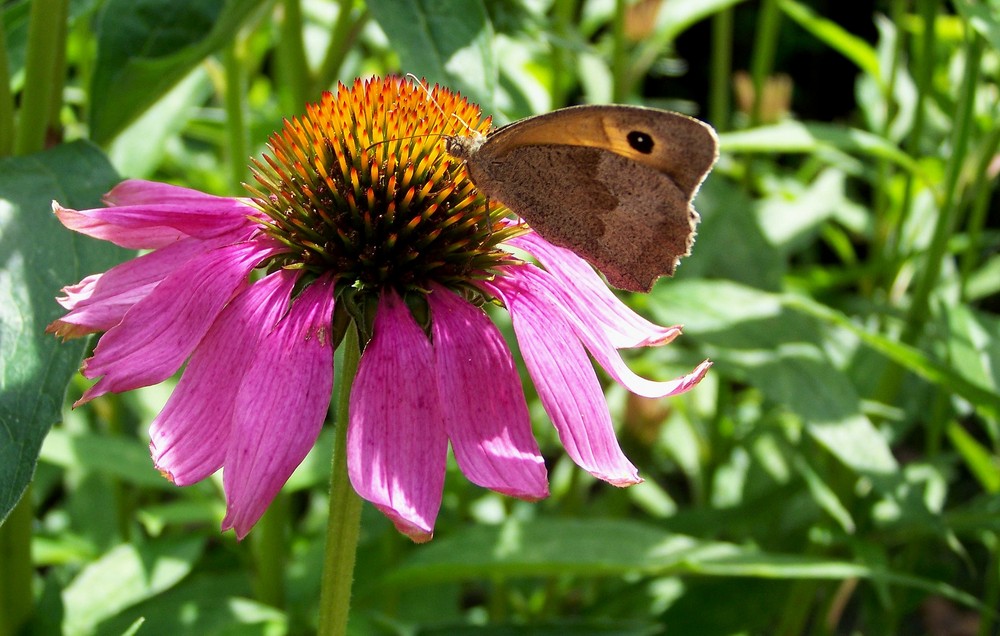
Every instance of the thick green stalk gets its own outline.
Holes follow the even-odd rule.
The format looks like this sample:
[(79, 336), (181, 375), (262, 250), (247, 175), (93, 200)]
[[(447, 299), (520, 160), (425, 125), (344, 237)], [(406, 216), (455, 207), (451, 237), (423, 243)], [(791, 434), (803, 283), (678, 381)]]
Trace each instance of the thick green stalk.
[(316, 77), (313, 90), (318, 91), (325, 90), (331, 86), (338, 76), (344, 60), (351, 49), (357, 37), (367, 20), (369, 15), (366, 8), (356, 15), (353, 9), (353, 0), (339, 0), (338, 16), (331, 35), (330, 43)]
[(283, 13), (280, 22), (280, 39), (276, 48), (276, 53), (281, 81), (280, 95), (283, 109), (286, 113), (298, 113), (303, 109), (307, 101), (313, 100), (312, 91), (312, 79), (305, 52), (301, 0), (283, 0), (281, 6)]
[(20, 633), (20, 628), (28, 621), (34, 610), (33, 589), (32, 582), (33, 568), (30, 552), (33, 511), (31, 500), (31, 491), (30, 487), (0, 527), (0, 636), (11, 636)]
[(31, 5), (25, 66), (25, 81), (14, 144), (14, 155), (24, 155), (39, 151), (44, 148), (54, 100), (60, 97), (54, 89), (56, 82), (56, 72), (63, 57), (59, 50), (66, 45), (60, 38), (65, 31), (52, 25), (67, 21), (68, 0), (34, 0)]
[[(911, 157), (915, 158), (919, 157), (926, 116), (925, 105), (931, 90), (931, 82), (935, 65), (935, 26), (939, 0), (918, 0), (917, 5), (923, 30), (920, 45), (919, 55), (914, 56), (916, 69), (915, 77), (917, 93), (913, 125), (911, 130), (904, 141), (904, 148)], [(887, 248), (887, 260), (893, 263), (892, 272), (896, 273), (901, 256), (900, 252), (904, 243), (901, 237), (912, 205), (914, 182), (913, 171), (906, 171), (903, 196), (898, 217), (894, 225), (894, 233), (888, 237)]]
[(750, 116), (752, 127), (760, 124), (761, 116), (761, 107), (767, 78), (772, 73), (777, 45), (781, 16), (778, 0), (763, 0), (758, 17), (751, 63), (750, 71), (754, 94), (753, 104)]
[(2, 17), (2, 11), (0, 11), (0, 158), (9, 156), (13, 153), (15, 131), (14, 124), (14, 101), (10, 86), (9, 66), (6, 47), (5, 34)]
[(712, 42), (709, 108), (709, 117), (712, 124), (721, 132), (729, 128), (732, 67), (733, 9), (727, 8), (713, 15), (712, 22)]
[(627, 98), (630, 88), (626, 38), (625, 33), (625, 20), (626, 4), (625, 0), (616, 0), (612, 27), (613, 41), (612, 62), (611, 66), (613, 82), (612, 95), (614, 102), (623, 102)]
[(253, 540), (254, 576), (254, 589), (257, 600), (280, 609), (284, 608), (286, 596), (285, 589), (285, 568), (288, 552), (288, 534), (290, 511), (289, 498), (283, 492), (279, 492), (266, 511), (251, 536)]
[[(982, 597), (983, 606), (987, 608), (996, 608), (1000, 602), (1000, 555), (998, 555), (999, 541), (995, 533), (986, 533), (984, 542), (989, 555), (987, 568), (984, 573), (985, 585)], [(991, 612), (981, 612), (980, 617), (978, 636), (988, 636), (994, 633), (993, 627), (996, 623), (995, 614)]]
[(982, 38), (970, 28), (965, 55), (965, 69), (958, 102), (956, 117), (940, 208), (930, 246), (926, 251), (924, 267), (918, 280), (910, 306), (901, 340), (908, 345), (916, 341), (929, 317), (929, 299), (937, 283), (950, 238), (957, 225), (960, 209), (959, 182), (972, 131), (972, 122), (976, 87), (978, 83), (984, 43)]
[(234, 194), (243, 193), (242, 183), (246, 175), (248, 159), (248, 144), (245, 120), (245, 107), (246, 79), (244, 70), (245, 66), (245, 54), (242, 38), (239, 37), (224, 50), (223, 57), (226, 78), (225, 93), (226, 125), (230, 182), (229, 187)]
[(342, 636), (346, 633), (357, 545), (360, 532), (361, 499), (354, 491), (349, 480), (346, 451), (350, 393), (357, 372), (360, 356), (357, 330), (353, 326), (348, 329), (344, 339), (342, 364), (338, 374), (340, 385), (337, 401), (335, 427), (335, 441), (331, 481), (326, 543), (320, 603), (319, 636)]
[(553, 31), (558, 39), (553, 45), (551, 70), (552, 68), (552, 108), (559, 108), (567, 105), (567, 97), (575, 77), (572, 67), (575, 58), (567, 48), (575, 25), (575, 19), (577, 4), (576, 0), (555, 0), (552, 10), (553, 18)]

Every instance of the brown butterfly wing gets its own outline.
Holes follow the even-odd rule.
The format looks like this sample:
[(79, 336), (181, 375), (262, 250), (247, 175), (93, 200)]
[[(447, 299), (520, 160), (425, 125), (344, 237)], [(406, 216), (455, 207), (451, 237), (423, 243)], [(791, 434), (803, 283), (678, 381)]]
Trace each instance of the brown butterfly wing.
[[(649, 291), (658, 276), (672, 274), (679, 258), (689, 253), (698, 217), (689, 201), (716, 158), (716, 141), (711, 129), (696, 120), (664, 111), (619, 106), (587, 107), (565, 109), (519, 122), (496, 132), (468, 160), (470, 175), (479, 188), (526, 220), (540, 235), (555, 244), (571, 249), (603, 272), (612, 286), (634, 291)], [(629, 133), (637, 131), (652, 140), (652, 152), (639, 152), (629, 142)]]

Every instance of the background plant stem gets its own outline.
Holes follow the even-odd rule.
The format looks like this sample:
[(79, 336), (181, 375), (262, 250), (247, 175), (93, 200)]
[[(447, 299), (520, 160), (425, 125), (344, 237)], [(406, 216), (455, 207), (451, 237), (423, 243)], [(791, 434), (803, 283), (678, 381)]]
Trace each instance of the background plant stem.
[(31, 6), (27, 48), (25, 62), (25, 79), (14, 144), (14, 155), (25, 155), (44, 149), (53, 106), (52, 101), (61, 98), (54, 89), (56, 85), (56, 71), (63, 57), (60, 51), (65, 46), (64, 29), (52, 27), (67, 21), (68, 0), (34, 0)]

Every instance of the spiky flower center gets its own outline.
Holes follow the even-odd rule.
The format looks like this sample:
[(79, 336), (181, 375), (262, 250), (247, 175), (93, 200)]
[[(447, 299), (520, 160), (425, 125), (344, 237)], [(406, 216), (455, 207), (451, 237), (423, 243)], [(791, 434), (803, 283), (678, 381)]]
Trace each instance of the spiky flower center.
[(401, 293), (426, 290), (433, 281), (466, 292), (473, 281), (492, 276), (497, 266), (512, 261), (512, 256), (497, 246), (517, 230), (500, 222), (503, 212), (479, 194), (462, 165), (446, 154), (442, 136), (471, 134), (467, 127), (484, 132), (490, 127), (477, 108), (450, 91), (436, 87), (430, 93), (422, 86), (398, 78), (357, 80), (351, 88), (340, 84), (336, 93), (325, 93), (319, 103), (308, 105), (306, 115), (285, 122), (284, 128), (271, 136), (263, 161), (255, 161), (255, 177), (261, 188), (251, 188), (255, 202), (267, 216), (264, 230), (291, 249), (268, 264), (272, 267), (301, 267), (316, 275), (331, 273), (339, 284), (368, 295), (392, 286)]

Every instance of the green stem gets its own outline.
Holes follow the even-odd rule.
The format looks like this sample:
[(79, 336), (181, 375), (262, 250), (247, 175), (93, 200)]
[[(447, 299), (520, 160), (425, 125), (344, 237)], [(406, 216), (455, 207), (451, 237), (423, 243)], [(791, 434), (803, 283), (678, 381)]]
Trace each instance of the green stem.
[[(918, 9), (923, 27), (923, 31), (919, 55), (915, 56), (917, 92), (913, 126), (904, 143), (904, 148), (909, 156), (916, 158), (920, 153), (919, 145), (922, 139), (926, 112), (925, 105), (931, 89), (931, 82), (935, 65), (935, 27), (939, 0), (918, 0)], [(898, 217), (894, 225), (894, 234), (888, 237), (888, 258), (893, 264), (891, 271), (896, 273), (900, 259), (900, 251), (903, 245), (902, 235), (912, 206), (914, 179), (913, 171), (904, 171), (905, 180), (902, 200)]]
[[(982, 599), (984, 608), (996, 608), (1000, 599), (1000, 555), (998, 555), (998, 539), (995, 533), (987, 533), (984, 542), (989, 554), (987, 569), (984, 573), (985, 583)], [(994, 633), (995, 616), (993, 612), (981, 612), (978, 632), (978, 636), (987, 636)]]
[(712, 19), (712, 45), (709, 107), (710, 111), (709, 115), (711, 123), (721, 132), (727, 130), (729, 126), (731, 84), (732, 78), (732, 64), (733, 12), (732, 8), (727, 8), (715, 14)]
[(58, 95), (53, 95), (57, 72), (62, 55), (58, 50), (66, 44), (59, 36), (65, 31), (61, 28), (53, 28), (53, 24), (65, 23), (68, 15), (68, 0), (32, 0), (28, 31), (28, 41), (25, 62), (25, 81), (21, 99), (19, 119), (15, 136), (14, 155), (25, 155), (42, 150), (45, 145), (50, 115), (53, 109), (53, 100), (58, 99)]
[(0, 528), (0, 636), (12, 636), (21, 632), (20, 628), (30, 619), (34, 609), (32, 578), (33, 569), (30, 551), (33, 514), (31, 491), (30, 486), (23, 495), (20, 501), (10, 513)]
[(959, 98), (952, 142), (948, 161), (940, 212), (937, 218), (931, 243), (926, 252), (925, 266), (916, 286), (901, 339), (903, 343), (912, 344), (916, 341), (929, 317), (929, 299), (938, 279), (949, 241), (957, 224), (961, 206), (958, 191), (958, 186), (972, 130), (973, 110), (984, 44), (983, 39), (970, 28), (966, 48), (965, 70)]
[(553, 32), (558, 39), (553, 43), (552, 62), (552, 109), (559, 108), (567, 105), (568, 95), (576, 76), (572, 71), (574, 57), (567, 48), (574, 26), (577, 4), (576, 0), (556, 0), (553, 4)]
[(241, 38), (237, 37), (233, 43), (224, 50), (223, 59), (226, 80), (225, 87), (226, 130), (227, 134), (230, 187), (232, 193), (242, 193), (242, 183), (246, 175), (248, 156), (249, 152), (245, 119), (244, 96), (246, 92), (245, 63), (245, 54)]
[(331, 86), (338, 76), (343, 62), (368, 18), (367, 8), (356, 15), (353, 9), (353, 0), (340, 0), (337, 19), (332, 32), (329, 45), (317, 75), (314, 90), (321, 91)]
[(350, 396), (352, 384), (357, 372), (360, 356), (357, 329), (352, 326), (347, 331), (343, 344), (343, 361), (339, 371), (340, 385), (337, 401), (335, 439), (328, 519), (320, 604), (319, 636), (341, 636), (346, 633), (356, 552), (360, 531), (361, 499), (353, 490), (348, 475), (346, 446)]
[(288, 113), (300, 112), (311, 96), (312, 88), (312, 80), (305, 52), (301, 0), (282, 0), (283, 15), (280, 24), (280, 38), (276, 51), (281, 80), (281, 89), (280, 94), (283, 110)]
[(624, 102), (630, 91), (628, 73), (628, 64), (625, 33), (625, 14), (627, 9), (625, 0), (616, 0), (612, 28), (613, 40), (612, 63), (611, 67), (613, 83), (612, 94), (614, 102)]
[(3, 22), (3, 12), (0, 10), (0, 157), (6, 157), (11, 155), (14, 147), (14, 104), (13, 95), (10, 88), (10, 82), (9, 67)]
[(290, 507), (288, 496), (280, 491), (258, 524), (256, 530), (252, 533), (255, 569), (254, 588), (257, 600), (280, 609), (285, 607), (285, 567), (288, 551), (288, 534)]
[(751, 127), (759, 125), (761, 118), (761, 109), (766, 82), (773, 69), (781, 18), (778, 0), (764, 0), (759, 12), (750, 71), (754, 93), (753, 104), (751, 112)]

